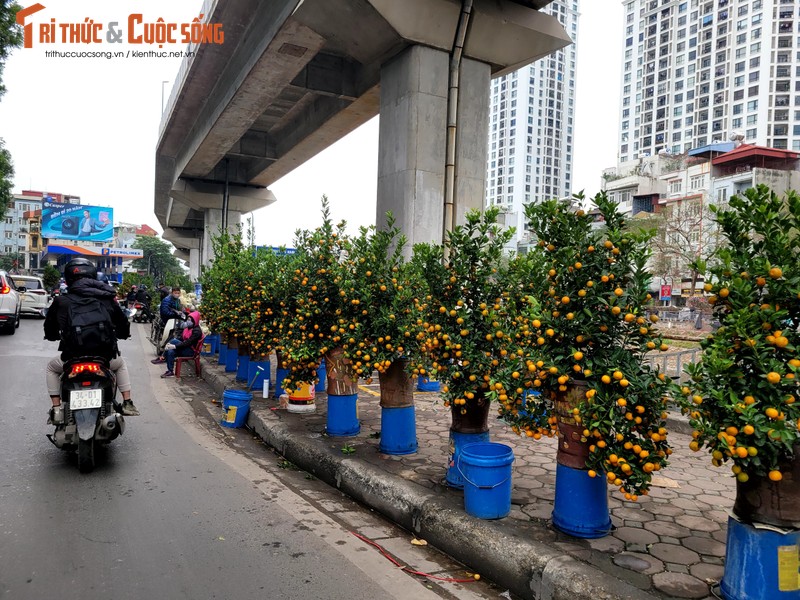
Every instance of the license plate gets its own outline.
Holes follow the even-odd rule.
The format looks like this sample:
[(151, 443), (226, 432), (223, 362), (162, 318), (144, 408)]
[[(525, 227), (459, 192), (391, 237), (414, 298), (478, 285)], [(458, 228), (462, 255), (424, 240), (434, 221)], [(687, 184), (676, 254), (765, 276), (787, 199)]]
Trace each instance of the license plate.
[(83, 409), (100, 408), (102, 405), (102, 390), (98, 389), (92, 389), (88, 390), (74, 390), (70, 392), (70, 409), (74, 411)]

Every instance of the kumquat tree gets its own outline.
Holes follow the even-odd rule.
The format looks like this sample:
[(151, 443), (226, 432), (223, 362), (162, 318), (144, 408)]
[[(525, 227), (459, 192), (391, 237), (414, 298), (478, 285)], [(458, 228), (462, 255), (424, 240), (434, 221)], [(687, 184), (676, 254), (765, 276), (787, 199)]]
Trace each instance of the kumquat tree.
[(259, 248), (255, 253), (256, 263), (252, 279), (251, 310), (250, 329), (252, 333), (249, 340), (251, 354), (264, 358), (269, 356), (272, 350), (280, 347), (283, 331), (287, 327), (286, 319), (289, 315), (288, 301), (292, 288), (292, 276), (294, 269), (294, 255), (286, 253), (284, 247), (278, 250)]
[(513, 230), (501, 227), (497, 222), (499, 211), (495, 206), (482, 213), (473, 210), (466, 215), (466, 222), (449, 233), (447, 241), (449, 256), (444, 263), (443, 247), (435, 244), (416, 244), (412, 262), (418, 278), (425, 283), (425, 294), (417, 297), (417, 335), (424, 358), (413, 373), (425, 375), (430, 372), (442, 382), (442, 397), (446, 406), (450, 406), (455, 431), (477, 431), (486, 430), (490, 399), (487, 395), (490, 382), (508, 354), (506, 347), (510, 345), (504, 296), (508, 293), (507, 282), (508, 265), (502, 249), (513, 235)]
[(520, 359), (506, 362), (495, 375), (492, 396), (498, 400), (500, 416), (512, 425), (516, 432), (536, 439), (559, 432), (559, 452), (572, 455), (572, 461), (562, 463), (580, 469), (587, 469), (590, 477), (604, 476), (630, 500), (647, 493), (653, 473), (663, 468), (671, 451), (667, 442), (665, 402), (671, 383), (644, 359), (647, 351), (668, 349), (653, 326), (658, 317), (646, 315), (651, 276), (646, 270), (651, 232), (630, 232), (616, 205), (602, 193), (593, 198), (602, 220), (597, 228), (591, 215), (556, 200), (526, 206), (525, 215), (539, 244), (529, 252), (543, 269), (544, 278), (537, 302), (523, 303), (522, 315), (515, 317), (525, 333), (507, 351)]
[(323, 195), (322, 202), (323, 223), (313, 231), (305, 230), (297, 232), (295, 245), (296, 249), (290, 281), (291, 288), (286, 303), (287, 312), (279, 348), (283, 356), (284, 366), (289, 372), (282, 386), (286, 389), (297, 389), (302, 383), (314, 383), (317, 379), (316, 371), (324, 355), (347, 339), (338, 330), (353, 331), (357, 325), (357, 315), (362, 309), (357, 298), (348, 296), (351, 291), (343, 289), (344, 276), (342, 264), (348, 244), (344, 222), (334, 225), (331, 219), (328, 199)]
[(355, 373), (369, 380), (374, 369), (380, 375), (385, 374), (396, 360), (417, 355), (414, 351), (417, 345), (412, 326), (414, 299), (418, 289), (402, 256), (406, 242), (390, 213), (386, 229), (378, 230), (373, 226), (360, 228), (358, 235), (349, 240), (346, 260), (343, 265), (344, 279), (343, 288), (350, 303), (360, 309), (352, 328), (344, 322), (340, 323), (336, 331), (346, 355), (352, 362)]
[(211, 329), (230, 339), (244, 340), (250, 333), (252, 285), (246, 283), (253, 279), (256, 262), (251, 249), (243, 244), (241, 232), (234, 234), (222, 231), (219, 235), (212, 237), (212, 243), (214, 258), (210, 266), (201, 273), (200, 280), (204, 291), (202, 301), (202, 316)]
[(691, 450), (709, 449), (715, 467), (729, 462), (740, 485), (761, 477), (778, 483), (796, 466), (800, 451), (800, 408), (798, 382), (800, 373), (800, 196), (792, 191), (782, 198), (763, 185), (731, 198), (728, 209), (712, 208), (725, 243), (719, 247), (710, 266), (699, 262), (697, 267), (706, 273), (706, 291), (712, 293), (708, 300), (721, 327), (702, 343), (704, 354), (701, 362), (686, 367), (692, 381), (683, 389), (683, 407), (694, 429)]

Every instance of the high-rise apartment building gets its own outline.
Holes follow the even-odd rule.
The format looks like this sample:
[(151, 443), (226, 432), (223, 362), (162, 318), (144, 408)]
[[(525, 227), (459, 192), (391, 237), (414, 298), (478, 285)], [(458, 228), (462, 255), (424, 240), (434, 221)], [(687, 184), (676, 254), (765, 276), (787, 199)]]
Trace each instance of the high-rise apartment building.
[(800, 0), (625, 0), (625, 16), (621, 118), (618, 163), (661, 152), (677, 154), (729, 139), (733, 132), (742, 133), (745, 142), (780, 149), (800, 150)]
[(490, 90), (490, 119), (486, 201), (488, 206), (498, 205), (504, 209), (507, 226), (516, 226), (517, 234), (511, 245), (513, 250), (526, 241), (523, 218), (523, 204), (568, 196), (572, 193), (572, 164), (574, 152), (576, 46), (578, 33), (579, 0), (555, 0), (541, 10), (558, 19), (574, 43), (519, 70), (492, 80)]

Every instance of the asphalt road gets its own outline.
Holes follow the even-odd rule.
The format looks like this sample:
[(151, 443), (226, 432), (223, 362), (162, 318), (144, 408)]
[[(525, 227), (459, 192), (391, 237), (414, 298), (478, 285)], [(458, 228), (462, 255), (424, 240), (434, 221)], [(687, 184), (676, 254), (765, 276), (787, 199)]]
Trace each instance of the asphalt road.
[(14, 336), (0, 335), (0, 598), (11, 600), (69, 599), (271, 599), (478, 598), (497, 597), (498, 591), (483, 583), (466, 586), (414, 577), (404, 573), (373, 548), (351, 534), (353, 529), (400, 549), (393, 552), (405, 564), (422, 561), (429, 571), (464, 578), (464, 570), (430, 548), (422, 559), (419, 547), (407, 545), (411, 537), (333, 490), (294, 471), (277, 469), (277, 457), (242, 430), (222, 430), (203, 407), (204, 388), (158, 378), (160, 369), (149, 364), (152, 353), (144, 337), (150, 326), (133, 324), (134, 337), (120, 344), (133, 376), (133, 397), (143, 416), (127, 419), (127, 433), (115, 441), (92, 474), (80, 475), (74, 458), (53, 447), (44, 435), (52, 430), (45, 422), (49, 403), (44, 380), (45, 363), (56, 353), (56, 344), (42, 340), (42, 320), (27, 318)]

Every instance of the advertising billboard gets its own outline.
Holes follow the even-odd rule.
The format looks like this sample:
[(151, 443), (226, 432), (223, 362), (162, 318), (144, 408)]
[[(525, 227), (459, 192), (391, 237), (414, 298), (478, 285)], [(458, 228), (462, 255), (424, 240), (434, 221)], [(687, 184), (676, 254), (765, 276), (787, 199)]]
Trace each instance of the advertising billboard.
[(113, 240), (113, 209), (109, 207), (103, 207), (45, 201), (43, 203), (42, 213), (41, 236), (45, 238), (109, 242)]

